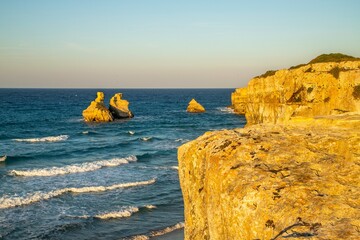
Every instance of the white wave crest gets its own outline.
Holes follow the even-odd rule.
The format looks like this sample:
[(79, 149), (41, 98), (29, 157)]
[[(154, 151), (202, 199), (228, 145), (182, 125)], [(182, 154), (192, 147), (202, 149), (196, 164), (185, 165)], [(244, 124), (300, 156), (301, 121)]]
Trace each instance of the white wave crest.
[(69, 165), (64, 167), (57, 167), (37, 169), (27, 170), (11, 170), (8, 174), (15, 176), (23, 176), (27, 177), (42, 176), (51, 176), (69, 174), (75, 173), (79, 173), (93, 171), (106, 167), (114, 167), (131, 162), (137, 161), (136, 156), (131, 156), (124, 158), (116, 158), (108, 160), (89, 162), (78, 164)]
[(176, 224), (175, 225), (164, 228), (165, 229), (150, 232), (150, 234), (146, 234), (133, 236), (125, 238), (122, 239), (126, 240), (148, 240), (154, 238), (152, 237), (156, 237), (164, 235), (179, 229), (184, 228), (185, 224), (182, 222), (180, 222)]
[(2, 162), (6, 160), (7, 159), (7, 155), (3, 155), (5, 156), (0, 157), (0, 162)]
[(142, 141), (148, 141), (152, 139), (152, 137), (144, 137), (140, 138)]
[(55, 142), (64, 141), (68, 139), (70, 137), (67, 135), (60, 135), (58, 136), (52, 136), (40, 138), (36, 138), (22, 139), (14, 139), (15, 141), (22, 142), (36, 143), (37, 142)]
[(169, 233), (178, 229), (184, 228), (184, 226), (185, 226), (183, 222), (180, 222), (172, 226), (164, 228), (164, 229), (156, 231), (152, 231), (149, 236), (152, 237), (159, 236)]
[(14, 196), (12, 197), (4, 196), (0, 198), (0, 209), (10, 208), (20, 206), (27, 205), (33, 203), (50, 199), (61, 195), (67, 193), (83, 193), (100, 192), (118, 189), (122, 188), (126, 188), (139, 186), (148, 185), (155, 183), (155, 178), (150, 180), (137, 182), (133, 182), (117, 184), (109, 186), (94, 186), (75, 188), (68, 188), (60, 189), (44, 193), (45, 192), (36, 192), (23, 197), (18, 197)]
[(135, 131), (129, 131), (127, 132), (131, 135), (134, 135), (135, 133)]
[(146, 205), (145, 208), (149, 209), (153, 209), (158, 208), (154, 205)]
[(222, 112), (230, 113), (234, 113), (234, 109), (233, 109), (229, 107), (219, 107), (216, 109)]
[(145, 235), (138, 235), (136, 236), (131, 237), (127, 238), (124, 238), (124, 240), (148, 240), (151, 238)]
[(130, 207), (130, 208), (120, 211), (115, 211), (99, 214), (94, 216), (94, 218), (102, 219), (103, 220), (107, 219), (122, 218), (129, 217), (135, 213), (139, 211), (139, 208), (135, 207)]

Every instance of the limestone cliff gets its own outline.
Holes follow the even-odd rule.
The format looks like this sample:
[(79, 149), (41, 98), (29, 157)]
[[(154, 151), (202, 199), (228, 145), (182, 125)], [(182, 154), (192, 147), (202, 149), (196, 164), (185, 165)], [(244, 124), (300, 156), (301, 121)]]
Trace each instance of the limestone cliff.
[(333, 115), (348, 112), (360, 111), (360, 60), (353, 61), (317, 63), (313, 63), (290, 69), (275, 71), (270, 71), (263, 75), (252, 79), (249, 83), (247, 87), (238, 89), (232, 94), (232, 102), (235, 112), (246, 115), (248, 124), (253, 124), (265, 122), (270, 122), (275, 123), (291, 121), (292, 117), (312, 117), (322, 115)]
[(109, 122), (113, 121), (113, 117), (111, 113), (106, 107), (104, 104), (104, 93), (102, 92), (97, 92), (97, 98), (93, 101), (91, 103), (88, 107), (88, 108), (84, 110), (82, 114), (86, 122)]
[(204, 107), (194, 99), (192, 99), (189, 103), (188, 107), (187, 108), (187, 112), (194, 113), (199, 113), (204, 112), (206, 111)]
[(360, 61), (320, 63), (314, 62), (291, 69), (268, 73), (264, 76), (252, 79), (246, 88), (236, 90), (232, 97), (235, 110), (245, 115), (249, 124), (244, 128), (240, 129), (209, 132), (195, 140), (182, 145), (178, 151), (180, 185), (182, 190), (185, 210), (185, 240), (208, 239), (222, 240), (243, 239), (247, 240), (304, 239), (320, 240), (331, 239), (360, 239), (360, 71)]
[[(327, 119), (313, 120), (312, 125), (275, 125), (271, 124), (255, 125), (241, 129), (209, 132), (195, 140), (180, 147), (178, 152), (180, 181), (185, 205), (185, 239), (193, 240), (202, 239), (264, 239), (359, 239), (360, 219), (360, 116), (352, 115), (335, 119)], [(348, 122), (345, 127), (341, 121)]]
[(110, 100), (110, 104), (109, 109), (112, 114), (114, 118), (118, 119), (125, 118), (130, 118), (134, 117), (133, 113), (129, 110), (129, 102), (126, 100), (122, 99), (122, 93), (116, 93)]

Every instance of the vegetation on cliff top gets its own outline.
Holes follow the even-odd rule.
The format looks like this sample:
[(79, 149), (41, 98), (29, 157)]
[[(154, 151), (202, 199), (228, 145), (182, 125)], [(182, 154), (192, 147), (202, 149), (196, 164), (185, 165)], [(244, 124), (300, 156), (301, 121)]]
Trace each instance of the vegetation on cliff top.
[(294, 66), (293, 66), (288, 69), (296, 69), (300, 67), (304, 66), (308, 64), (322, 63), (331, 62), (353, 61), (355, 61), (360, 60), (360, 58), (358, 58), (351, 56), (339, 53), (331, 53), (329, 54), (323, 54), (316, 57), (306, 64), (301, 64)]
[(333, 62), (351, 61), (353, 61), (360, 60), (360, 58), (358, 58), (351, 56), (339, 53), (331, 53), (329, 54), (323, 54), (310, 61), (308, 64), (318, 63)]
[[(360, 58), (355, 57), (339, 53), (331, 53), (329, 54), (324, 54), (320, 55), (313, 59), (309, 62), (305, 64), (301, 64), (294, 66), (290, 67), (289, 70), (296, 69), (309, 64), (321, 63), (332, 62), (352, 61), (360, 61)], [(263, 74), (255, 77), (256, 78), (264, 78), (275, 75), (276, 71), (274, 70), (269, 70)], [(334, 75), (335, 78), (338, 78), (340, 69), (333, 69), (333, 70), (329, 72)], [(310, 73), (311, 69), (311, 68), (306, 71)]]

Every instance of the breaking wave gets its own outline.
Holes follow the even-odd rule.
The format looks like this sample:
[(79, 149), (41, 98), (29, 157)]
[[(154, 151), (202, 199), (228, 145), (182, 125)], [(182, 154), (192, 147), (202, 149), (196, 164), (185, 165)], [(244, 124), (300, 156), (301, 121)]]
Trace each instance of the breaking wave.
[(135, 131), (129, 131), (127, 132), (131, 135), (134, 135), (135, 133)]
[(105, 220), (108, 219), (122, 218), (129, 217), (135, 213), (139, 211), (139, 208), (135, 207), (130, 207), (130, 208), (120, 211), (115, 211), (99, 214), (94, 216), (94, 218)]
[(137, 161), (136, 156), (130, 156), (125, 158), (116, 158), (108, 160), (89, 162), (78, 164), (69, 165), (64, 167), (57, 167), (27, 170), (13, 170), (9, 172), (10, 175), (17, 176), (33, 177), (36, 176), (51, 176), (69, 174), (75, 173), (79, 173), (93, 171), (106, 167), (114, 167), (131, 162)]
[(147, 141), (152, 140), (152, 137), (144, 137), (140, 138), (142, 141)]
[(5, 161), (7, 159), (7, 155), (3, 155), (5, 156), (0, 157), (0, 162)]
[(70, 137), (67, 135), (61, 135), (57, 136), (52, 136), (40, 138), (36, 138), (22, 139), (14, 139), (15, 141), (22, 142), (36, 143), (37, 142), (54, 142), (65, 141)]
[(137, 182), (133, 182), (117, 184), (109, 186), (95, 186), (75, 188), (67, 188), (55, 190), (46, 193), (42, 192), (36, 192), (23, 197), (15, 197), (17, 196), (9, 197), (5, 196), (0, 198), (0, 209), (10, 208), (20, 206), (26, 205), (37, 202), (47, 200), (52, 198), (57, 197), (66, 193), (83, 193), (100, 192), (118, 189), (122, 188), (126, 188), (139, 186), (148, 185), (155, 183), (155, 178), (150, 180)]
[(182, 222), (180, 222), (176, 224), (165, 228), (163, 229), (150, 232), (150, 234), (146, 234), (133, 236), (131, 237), (125, 238), (123, 239), (130, 240), (147, 240), (153, 237), (161, 236), (169, 233), (179, 229), (184, 228), (185, 224)]
[(234, 113), (234, 109), (227, 107), (219, 107), (216, 109), (222, 112), (230, 113)]

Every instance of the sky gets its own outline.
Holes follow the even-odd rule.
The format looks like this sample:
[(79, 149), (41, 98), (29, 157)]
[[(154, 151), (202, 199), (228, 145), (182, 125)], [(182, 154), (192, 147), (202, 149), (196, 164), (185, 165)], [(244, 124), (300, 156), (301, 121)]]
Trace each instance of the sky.
[(181, 0), (60, 0), (0, 0), (0, 88), (233, 88), (245, 86), (250, 79), (269, 70), (281, 69), (309, 61), (322, 53), (339, 52), (350, 55), (360, 57), (360, 0), (303, 0), (299, 1), (275, 0), (232, 1), (228, 0)]

